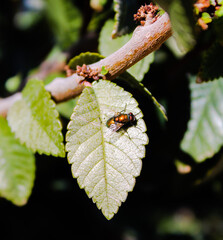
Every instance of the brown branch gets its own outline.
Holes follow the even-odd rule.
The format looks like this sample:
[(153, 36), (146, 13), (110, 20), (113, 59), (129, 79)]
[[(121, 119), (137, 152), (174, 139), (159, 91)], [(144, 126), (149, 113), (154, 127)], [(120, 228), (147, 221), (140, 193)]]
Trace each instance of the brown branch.
[[(115, 78), (146, 56), (159, 48), (172, 34), (170, 20), (168, 15), (169, 14), (165, 13), (153, 23), (151, 25), (151, 21), (146, 22), (144, 26), (140, 26), (136, 28), (131, 39), (121, 48), (109, 56), (93, 64), (89, 65), (90, 69), (96, 70), (100, 72), (103, 65), (109, 71), (106, 77), (109, 81)], [(57, 102), (65, 101), (71, 98), (78, 96), (82, 91), (84, 87), (83, 77), (73, 74), (72, 76), (65, 78), (57, 78), (50, 83), (46, 86), (46, 90), (50, 92), (53, 99)], [(14, 102), (21, 98), (21, 94), (16, 94), (17, 97), (12, 96), (4, 99), (0, 99), (0, 115), (6, 116), (9, 108)]]
[(172, 34), (170, 20), (168, 14), (164, 13), (157, 21), (152, 24), (145, 24), (144, 26), (140, 26), (136, 28), (131, 39), (121, 48), (109, 56), (96, 63), (90, 65), (90, 68), (100, 71), (101, 67), (104, 66), (110, 72), (106, 75), (107, 79), (112, 80), (132, 66), (146, 56), (159, 48)]

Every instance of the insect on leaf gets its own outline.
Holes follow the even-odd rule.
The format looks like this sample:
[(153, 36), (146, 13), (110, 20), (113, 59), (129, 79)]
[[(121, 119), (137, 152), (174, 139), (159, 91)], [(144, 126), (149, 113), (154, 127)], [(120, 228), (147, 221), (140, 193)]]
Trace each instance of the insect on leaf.
[[(103, 80), (93, 84), (93, 87), (86, 87), (82, 93), (75, 108), (68, 126), (68, 131), (66, 137), (66, 149), (68, 153), (68, 160), (72, 167), (72, 171), (73, 177), (77, 178), (80, 188), (84, 188), (88, 196), (93, 199), (97, 206), (102, 212), (107, 219), (111, 219), (115, 213), (117, 213), (119, 207), (126, 199), (129, 191), (132, 191), (135, 184), (135, 177), (139, 176), (141, 171), (142, 163), (141, 159), (145, 157), (145, 145), (148, 144), (148, 138), (146, 133), (146, 126), (143, 119), (143, 115), (141, 111), (138, 107), (137, 101), (133, 98), (131, 94), (125, 91), (120, 87), (115, 84), (108, 81)], [(125, 128), (120, 128), (117, 132), (113, 131), (106, 126), (107, 120), (118, 112), (124, 111), (127, 112), (132, 112), (135, 116), (137, 120), (135, 125), (130, 125)]]

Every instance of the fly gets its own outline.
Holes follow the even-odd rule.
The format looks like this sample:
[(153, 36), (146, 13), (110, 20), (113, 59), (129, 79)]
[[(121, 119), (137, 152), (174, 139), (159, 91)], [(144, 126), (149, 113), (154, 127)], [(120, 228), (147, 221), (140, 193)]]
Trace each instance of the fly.
[(129, 124), (135, 124), (133, 123), (137, 120), (136, 119), (133, 113), (129, 112), (131, 113), (123, 114), (119, 112), (120, 113), (117, 113), (112, 117), (107, 120), (106, 125), (108, 128), (115, 132), (116, 132), (121, 128), (124, 126), (128, 125)]

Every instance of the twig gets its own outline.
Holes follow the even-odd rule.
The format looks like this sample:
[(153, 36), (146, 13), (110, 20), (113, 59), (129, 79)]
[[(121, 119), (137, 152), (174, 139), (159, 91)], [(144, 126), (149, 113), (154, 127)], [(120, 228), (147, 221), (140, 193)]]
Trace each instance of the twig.
[(140, 26), (136, 28), (131, 39), (121, 48), (109, 56), (103, 59), (98, 62), (91, 65), (90, 66), (91, 69), (95, 69), (99, 71), (103, 65), (109, 72), (106, 76), (110, 81), (115, 78), (139, 61), (149, 54), (156, 50), (172, 35), (170, 20), (168, 14), (164, 13), (157, 21), (152, 24), (145, 24), (144, 26)]
[[(106, 77), (108, 80), (112, 80), (124, 72), (133, 65), (152, 52), (158, 49), (172, 34), (171, 26), (169, 17), (167, 13), (165, 13), (160, 17), (155, 22), (151, 24), (152, 21), (146, 22), (144, 26), (140, 26), (136, 28), (131, 39), (121, 48), (109, 56), (93, 64), (89, 65), (91, 69), (95, 70), (99, 72), (103, 66), (109, 71)], [(83, 77), (79, 76), (76, 73), (71, 76), (66, 78), (58, 78), (54, 79), (51, 83), (46, 86), (46, 90), (50, 92), (53, 99), (57, 102), (61, 102), (77, 96), (81, 93), (85, 85), (81, 82), (85, 79)], [(7, 112), (11, 105), (22, 96), (18, 93), (16, 95), (17, 97), (12, 96), (4, 99), (0, 99), (0, 115), (5, 116), (7, 115)]]

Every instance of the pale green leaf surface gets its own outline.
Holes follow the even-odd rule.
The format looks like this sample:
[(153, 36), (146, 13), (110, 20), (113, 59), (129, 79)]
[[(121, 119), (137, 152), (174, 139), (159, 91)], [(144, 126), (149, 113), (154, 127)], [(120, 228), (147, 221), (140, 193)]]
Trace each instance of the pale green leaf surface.
[(16, 137), (29, 148), (36, 152), (36, 151), (41, 154), (44, 153), (44, 154), (64, 157), (65, 154), (63, 142), (63, 136), (61, 131), (62, 127), (61, 123), (58, 118), (58, 113), (55, 108), (55, 103), (50, 99), (50, 95), (45, 89), (42, 81), (34, 80), (30, 80), (27, 84), (25, 88), (22, 93), (22, 99), (16, 102), (10, 109), (8, 114), (8, 118), (9, 124), (13, 132), (15, 132)]
[[(111, 36), (112, 29), (114, 24), (114, 20), (108, 20), (103, 27), (100, 34), (99, 41), (99, 50), (102, 55), (107, 56), (111, 54), (120, 48), (131, 39), (132, 34), (124, 35), (121, 37), (116, 38), (118, 39), (112, 39)], [(149, 72), (150, 65), (154, 60), (154, 53), (151, 53), (140, 61), (130, 68), (129, 67), (128, 72), (131, 74), (139, 81), (143, 80), (145, 73)]]
[(0, 117), (0, 196), (5, 198), (11, 201), (17, 205), (25, 205), (31, 193), (34, 181), (35, 175), (35, 160), (33, 154), (15, 138), (8, 125), (6, 120)]
[[(97, 206), (102, 212), (107, 219), (111, 219), (118, 209), (122, 202), (126, 200), (128, 192), (133, 190), (135, 183), (135, 177), (139, 176), (142, 165), (141, 159), (145, 156), (145, 145), (148, 144), (148, 138), (145, 132), (147, 127), (142, 119), (143, 115), (138, 106), (138, 104), (131, 94), (125, 91), (113, 83), (104, 80), (93, 84), (93, 88), (86, 87), (79, 98), (78, 102), (71, 117), (71, 120), (68, 126), (66, 150), (68, 151), (68, 160), (72, 167), (72, 174), (77, 180), (80, 187), (84, 188), (89, 197), (93, 199)], [(131, 112), (136, 116), (137, 121), (136, 125), (131, 125), (124, 129), (122, 127), (119, 131), (114, 132), (106, 126), (107, 120), (118, 112), (124, 111), (127, 113)]]
[(195, 84), (194, 78), (190, 85), (191, 93), (191, 118), (188, 124), (188, 128), (181, 143), (181, 149), (190, 154), (197, 162), (201, 162), (207, 158), (211, 157), (217, 152), (223, 144), (223, 107), (222, 103), (223, 95), (223, 78), (210, 82), (199, 84)]

